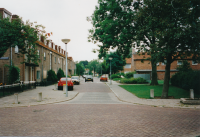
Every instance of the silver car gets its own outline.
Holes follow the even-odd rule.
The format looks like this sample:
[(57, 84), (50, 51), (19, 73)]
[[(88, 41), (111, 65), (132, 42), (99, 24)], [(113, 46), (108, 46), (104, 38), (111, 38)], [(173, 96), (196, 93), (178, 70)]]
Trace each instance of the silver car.
[(78, 84), (79, 86), (80, 82), (80, 77), (78, 76), (73, 76), (71, 77), (73, 84)]
[(85, 78), (85, 82), (88, 81), (92, 81), (93, 83), (93, 76), (91, 75), (87, 75)]

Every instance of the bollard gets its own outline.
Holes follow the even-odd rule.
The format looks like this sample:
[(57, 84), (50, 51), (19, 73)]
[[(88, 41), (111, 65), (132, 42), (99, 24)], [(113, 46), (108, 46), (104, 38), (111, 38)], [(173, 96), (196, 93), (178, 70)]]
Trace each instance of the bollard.
[(154, 89), (150, 89), (150, 97), (153, 98), (154, 98)]
[(190, 89), (190, 98), (193, 99), (194, 99), (194, 93), (193, 89)]
[(63, 91), (66, 92), (66, 84), (63, 84)]
[(38, 101), (42, 101), (42, 92), (39, 92), (38, 95)]
[(57, 90), (57, 84), (54, 84), (54, 90)]
[(16, 104), (18, 104), (18, 93), (14, 93), (15, 103)]

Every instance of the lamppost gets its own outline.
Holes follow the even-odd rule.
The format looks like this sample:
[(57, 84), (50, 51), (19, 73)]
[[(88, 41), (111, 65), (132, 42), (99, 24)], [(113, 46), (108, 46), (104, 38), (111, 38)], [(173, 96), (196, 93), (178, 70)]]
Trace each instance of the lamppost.
[(68, 90), (67, 81), (68, 71), (68, 67), (67, 64), (68, 66), (67, 61), (67, 45), (70, 41), (70, 39), (62, 39), (62, 42), (65, 43), (66, 53), (66, 97), (68, 97)]
[(112, 85), (111, 76), (111, 60), (114, 58), (110, 57), (109, 56), (110, 64), (110, 85)]
[(102, 75), (102, 65), (101, 67), (101, 77)]

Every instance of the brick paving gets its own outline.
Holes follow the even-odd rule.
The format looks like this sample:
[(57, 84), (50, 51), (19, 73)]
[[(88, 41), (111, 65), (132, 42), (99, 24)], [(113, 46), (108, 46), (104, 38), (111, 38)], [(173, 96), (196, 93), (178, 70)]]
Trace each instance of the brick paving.
[(200, 134), (200, 110), (190, 110), (170, 108), (161, 108), (146, 106), (135, 105), (121, 104), (73, 104), (74, 105), (66, 104), (55, 104), (53, 105), (45, 105), (28, 107), (16, 108), (8, 108), (0, 109), (0, 136), (139, 136), (137, 137), (146, 136), (153, 136), (162, 137), (177, 136), (194, 137)]
[[(165, 108), (131, 104), (119, 102), (115, 104), (91, 104), (93, 103), (85, 104), (67, 104), (69, 103), (61, 104), (54, 104), (25, 107), (4, 108), (0, 108), (0, 136), (127, 136), (144, 137), (148, 136), (159, 137), (168, 137), (172, 136), (177, 137), (194, 137), (200, 135), (200, 109), (195, 109)], [(95, 94), (99, 91), (99, 95), (107, 95), (112, 93), (110, 89), (104, 84), (96, 82), (92, 83), (83, 83), (79, 86), (77, 85), (75, 92), (79, 91), (77, 98), (82, 94), (87, 95), (88, 93)], [(107, 100), (117, 102), (113, 96), (106, 96)], [(80, 97), (80, 100), (85, 98)]]

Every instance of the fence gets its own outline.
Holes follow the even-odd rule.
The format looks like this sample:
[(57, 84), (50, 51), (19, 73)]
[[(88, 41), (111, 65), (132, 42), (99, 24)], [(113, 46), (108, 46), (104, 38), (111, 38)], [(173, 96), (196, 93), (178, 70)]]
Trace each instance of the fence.
[(16, 93), (23, 92), (25, 90), (36, 88), (36, 84), (35, 81), (31, 81), (27, 82), (23, 82), (15, 84), (7, 85), (0, 86), (0, 97), (2, 97), (10, 95)]

